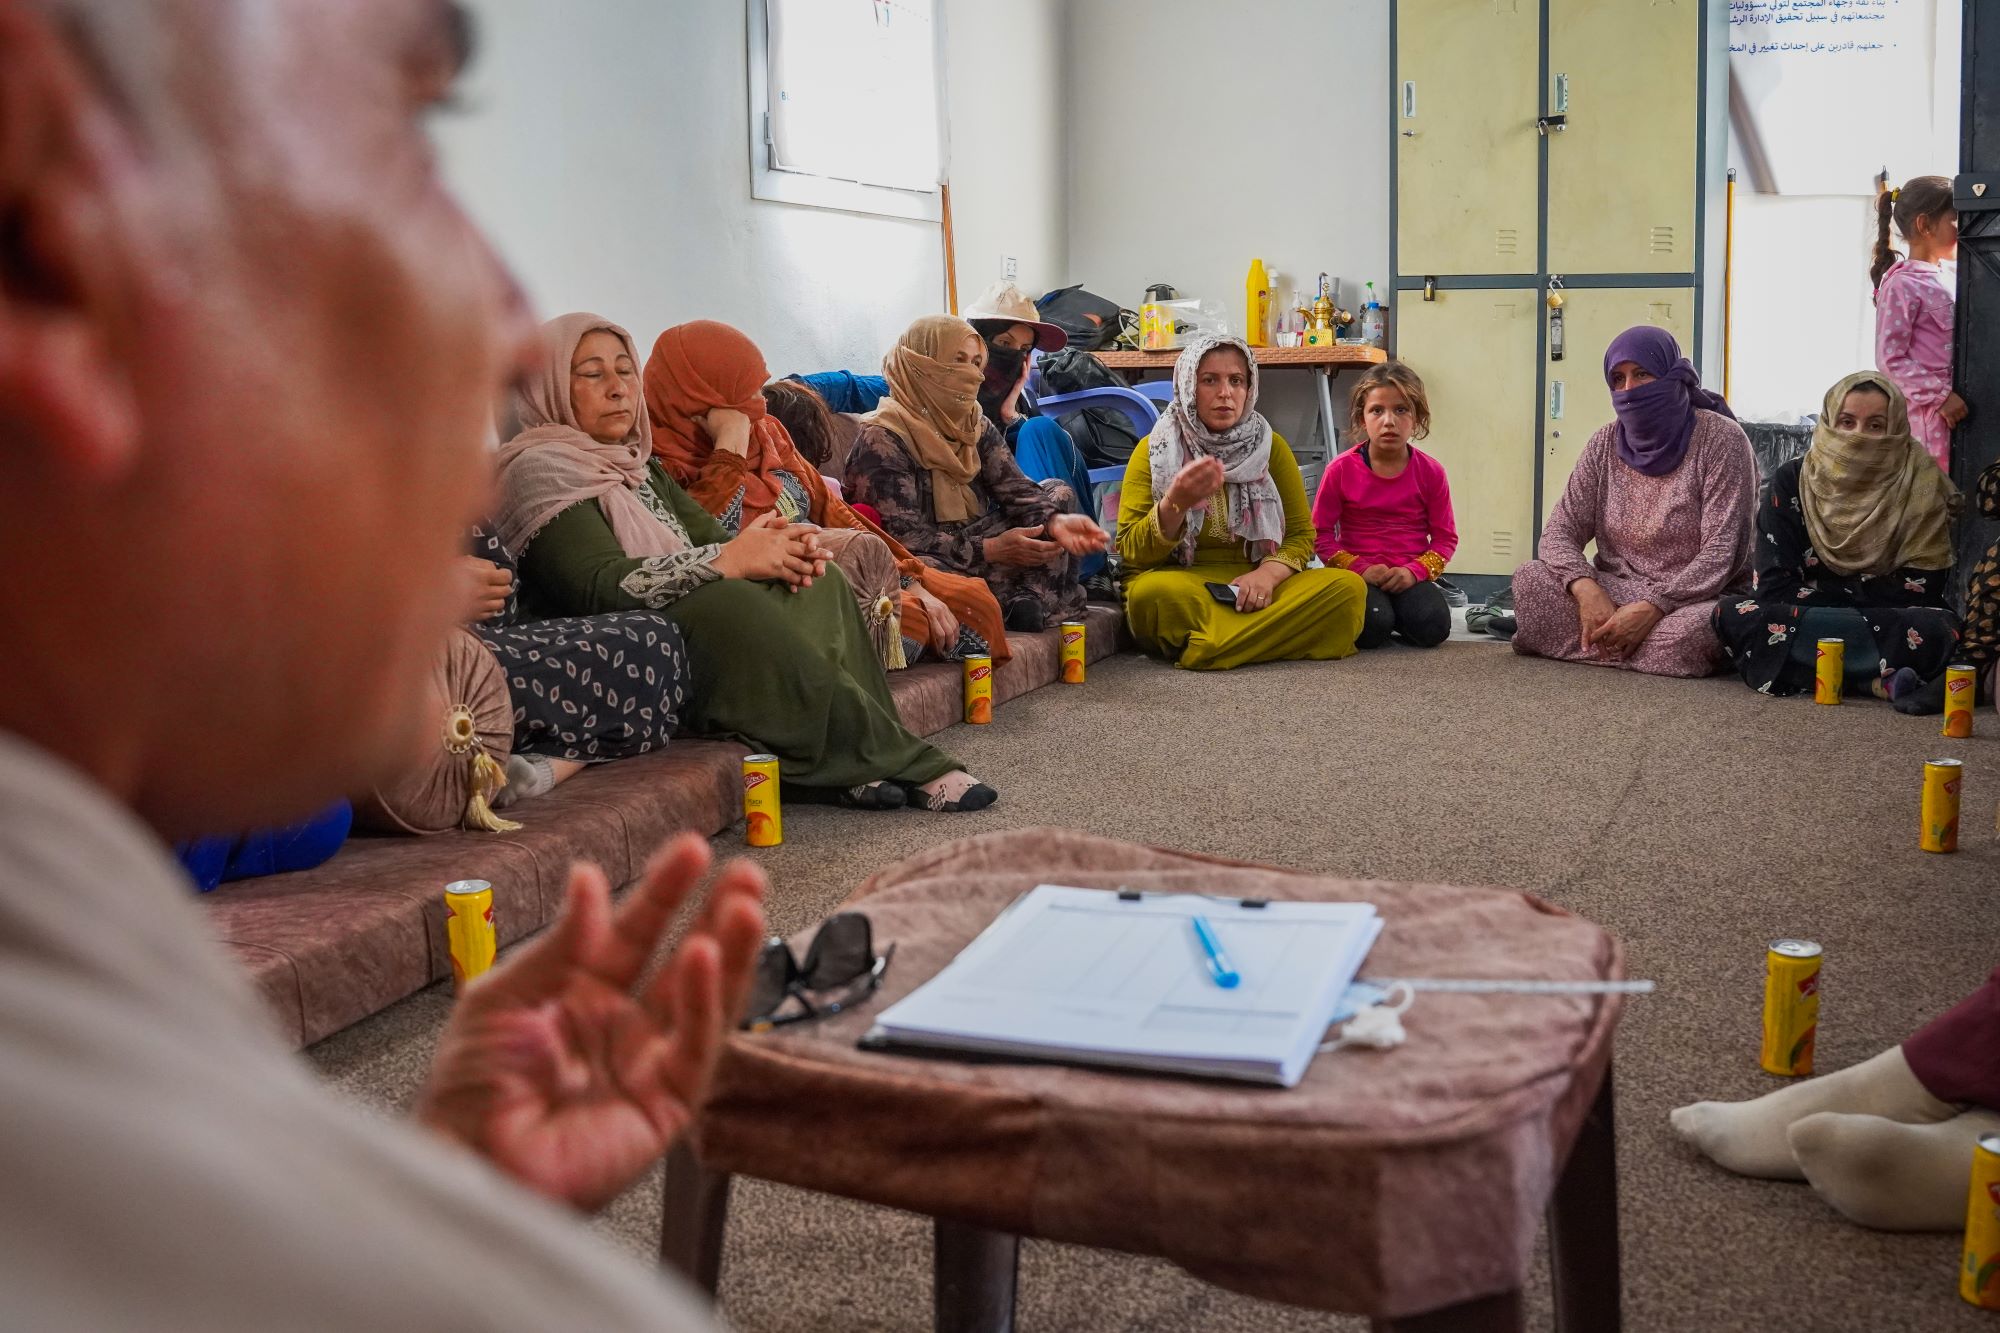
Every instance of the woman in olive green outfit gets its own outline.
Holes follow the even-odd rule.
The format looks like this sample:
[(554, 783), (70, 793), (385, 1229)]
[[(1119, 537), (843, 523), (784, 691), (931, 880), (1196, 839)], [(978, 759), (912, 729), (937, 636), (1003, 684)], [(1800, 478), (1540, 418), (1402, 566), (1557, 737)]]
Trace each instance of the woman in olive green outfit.
[[(1256, 411), (1258, 371), (1249, 347), (1238, 338), (1208, 336), (1184, 350), (1176, 365), (1174, 399), (1133, 455), (1123, 481), (1117, 542), (1125, 572), (1128, 627), (1142, 648), (1190, 669), (1218, 670), (1261, 661), (1341, 658), (1353, 654), (1365, 614), (1367, 584), (1348, 570), (1311, 569), (1315, 534), (1299, 468), (1287, 444)], [(1210, 587), (1228, 586), (1227, 604), (1213, 598)]]
[(774, 512), (734, 537), (677, 486), (653, 458), (649, 420), (639, 395), (638, 361), (626, 330), (592, 314), (571, 314), (543, 326), (547, 362), (515, 395), (521, 431), (498, 455), (502, 499), (496, 533), (519, 561), (525, 609), (534, 616), (564, 616), (639, 609), (663, 611), (683, 629), (692, 662), (692, 690), (683, 719), (691, 732), (735, 738), (776, 754), (786, 782), (836, 792), (842, 804), (879, 809), (917, 803), (933, 810), (973, 810), (991, 804), (997, 794), (902, 726), (876, 653), (841, 571), (829, 565), (809, 525), (790, 525)]

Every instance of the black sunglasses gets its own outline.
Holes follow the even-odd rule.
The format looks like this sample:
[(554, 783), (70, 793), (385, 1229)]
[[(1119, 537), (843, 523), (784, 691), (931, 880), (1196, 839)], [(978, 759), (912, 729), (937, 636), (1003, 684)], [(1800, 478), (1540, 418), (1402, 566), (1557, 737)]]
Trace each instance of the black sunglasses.
[[(881, 956), (875, 956), (869, 919), (858, 913), (840, 913), (828, 918), (814, 935), (801, 964), (783, 938), (773, 938), (764, 945), (755, 966), (751, 991), (741, 1026), (754, 1032), (835, 1015), (853, 1006), (876, 990), (895, 952), (893, 943)], [(834, 998), (816, 998), (838, 991)]]

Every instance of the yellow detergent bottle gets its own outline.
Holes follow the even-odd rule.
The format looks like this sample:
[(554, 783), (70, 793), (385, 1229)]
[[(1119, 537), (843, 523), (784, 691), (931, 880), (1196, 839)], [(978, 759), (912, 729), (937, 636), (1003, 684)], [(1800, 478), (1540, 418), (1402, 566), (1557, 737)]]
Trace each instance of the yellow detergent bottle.
[(1269, 279), (1263, 260), (1258, 258), (1252, 261), (1246, 281), (1246, 341), (1253, 347), (1267, 347), (1271, 345), (1272, 313), (1272, 299)]

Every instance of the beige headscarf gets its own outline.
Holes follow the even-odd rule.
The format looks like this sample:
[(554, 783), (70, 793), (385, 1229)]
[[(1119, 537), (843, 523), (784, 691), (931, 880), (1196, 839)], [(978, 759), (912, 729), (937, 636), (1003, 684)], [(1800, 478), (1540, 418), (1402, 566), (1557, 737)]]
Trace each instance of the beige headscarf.
[(980, 471), (979, 442), (985, 426), (977, 396), (984, 377), (980, 366), (948, 360), (964, 340), (980, 341), (980, 335), (963, 319), (944, 315), (918, 318), (884, 359), (884, 372), (891, 392), (864, 421), (878, 422), (900, 436), (914, 460), (931, 472), (934, 514), (939, 522), (964, 522), (984, 512), (970, 484)]
[(652, 454), (651, 426), (646, 406), (636, 387), (632, 400), (634, 424), (617, 444), (600, 443), (578, 426), (570, 393), (571, 366), (578, 345), (589, 332), (607, 331), (619, 338), (636, 366), (639, 362), (630, 334), (621, 327), (595, 314), (572, 312), (542, 325), (545, 358), (538, 371), (516, 387), (513, 403), (521, 431), (498, 451), (500, 498), (494, 534), (517, 558), (546, 523), (579, 502), (596, 499), (626, 555), (638, 558), (672, 554), (687, 548), (684, 539), (655, 516), (637, 493), (647, 482), (647, 464)]
[[(1799, 477), (1800, 508), (1814, 553), (1825, 568), (1837, 575), (1880, 575), (1902, 568), (1945, 569), (1954, 563), (1950, 524), (1962, 505), (1962, 496), (1921, 445), (1910, 436), (1906, 400), (1885, 374), (1869, 371), (1849, 375), (1828, 391), (1810, 448), (1802, 460)], [(1889, 397), (1889, 435), (1873, 437), (1837, 430), (1833, 424), (1848, 393), (1865, 386)]]

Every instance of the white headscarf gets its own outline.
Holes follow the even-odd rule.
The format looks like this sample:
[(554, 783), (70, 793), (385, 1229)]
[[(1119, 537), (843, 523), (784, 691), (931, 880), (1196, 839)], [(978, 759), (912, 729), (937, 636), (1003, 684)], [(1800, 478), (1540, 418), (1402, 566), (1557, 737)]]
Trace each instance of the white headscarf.
[[(1213, 457), (1223, 464), (1225, 481), (1223, 492), (1230, 531), (1245, 543), (1247, 556), (1254, 564), (1273, 552), (1285, 536), (1286, 522), (1282, 498), (1270, 475), (1272, 433), (1268, 422), (1256, 410), (1260, 375), (1252, 351), (1242, 339), (1224, 335), (1204, 335), (1184, 350), (1174, 369), (1174, 398), (1154, 427), (1149, 444), (1149, 462), (1155, 490), (1163, 490), (1184, 465), (1200, 457)], [(1195, 405), (1198, 373), (1203, 358), (1220, 347), (1239, 350), (1248, 368), (1248, 386), (1243, 415), (1235, 425), (1218, 434), (1200, 421)], [(1190, 564), (1208, 509), (1207, 502), (1189, 511), (1177, 556), (1181, 564)]]

